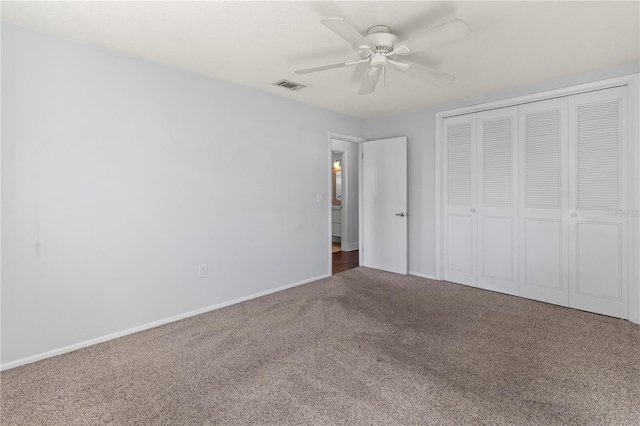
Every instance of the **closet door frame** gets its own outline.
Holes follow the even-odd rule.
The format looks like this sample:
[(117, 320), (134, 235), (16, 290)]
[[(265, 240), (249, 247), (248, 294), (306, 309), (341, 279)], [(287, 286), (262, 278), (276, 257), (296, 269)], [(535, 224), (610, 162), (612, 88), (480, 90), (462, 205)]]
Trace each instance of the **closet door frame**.
[(628, 215), (630, 229), (632, 238), (629, 238), (629, 270), (623, 272), (629, 274), (628, 319), (633, 322), (640, 324), (640, 221), (638, 213), (640, 212), (640, 157), (640, 148), (639, 144), (640, 132), (638, 120), (633, 118), (640, 115), (639, 99), (640, 83), (639, 74), (632, 74), (624, 76), (613, 78), (501, 100), (435, 113), (435, 177), (436, 207), (435, 216), (436, 224), (435, 253), (436, 261), (434, 279), (443, 280), (443, 208), (443, 169), (442, 165), (443, 143), (443, 119), (460, 115), (480, 112), (492, 109), (519, 105), (542, 100), (566, 96), (615, 87), (626, 86), (628, 97), (628, 109), (627, 131), (629, 176), (632, 177), (627, 194), (631, 208), (623, 213)]

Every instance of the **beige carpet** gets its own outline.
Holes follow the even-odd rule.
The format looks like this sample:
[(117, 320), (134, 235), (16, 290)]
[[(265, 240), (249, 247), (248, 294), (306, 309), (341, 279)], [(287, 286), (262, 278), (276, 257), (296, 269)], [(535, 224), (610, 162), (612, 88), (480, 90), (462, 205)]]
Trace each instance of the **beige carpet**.
[(542, 425), (565, 424), (597, 425), (610, 424), (640, 424), (640, 326), (624, 321), (457, 285), (357, 268), (330, 278), (1, 373), (1, 425), (74, 425), (343, 424), (521, 424)]

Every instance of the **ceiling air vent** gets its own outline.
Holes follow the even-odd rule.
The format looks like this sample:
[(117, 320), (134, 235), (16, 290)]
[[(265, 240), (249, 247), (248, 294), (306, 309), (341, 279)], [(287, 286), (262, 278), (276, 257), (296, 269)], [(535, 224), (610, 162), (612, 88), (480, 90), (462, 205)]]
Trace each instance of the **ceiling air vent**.
[(274, 84), (274, 85), (286, 88), (290, 90), (298, 90), (303, 88), (307, 86), (305, 86), (288, 80), (283, 79)]

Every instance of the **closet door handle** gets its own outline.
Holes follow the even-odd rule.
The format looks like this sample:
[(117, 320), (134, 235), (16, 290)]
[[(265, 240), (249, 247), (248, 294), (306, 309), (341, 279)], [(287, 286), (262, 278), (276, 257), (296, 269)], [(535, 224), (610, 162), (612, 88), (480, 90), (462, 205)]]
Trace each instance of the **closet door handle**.
[(472, 213), (474, 213), (476, 210), (473, 208), (471, 208), (470, 211)]
[(394, 214), (397, 216), (404, 217), (405, 217), (405, 213), (403, 212), (399, 213)]
[(576, 216), (577, 218), (577, 213), (574, 212), (570, 214), (570, 216), (575, 218)]

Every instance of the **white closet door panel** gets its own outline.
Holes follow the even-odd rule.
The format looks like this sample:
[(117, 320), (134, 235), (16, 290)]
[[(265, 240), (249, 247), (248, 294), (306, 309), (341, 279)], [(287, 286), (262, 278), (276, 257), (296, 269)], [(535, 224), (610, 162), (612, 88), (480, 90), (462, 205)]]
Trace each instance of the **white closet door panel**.
[(523, 263), (523, 284), (528, 286), (567, 292), (566, 284), (563, 289), (563, 224), (560, 220), (524, 218), (523, 249), (521, 254)]
[(447, 275), (446, 280), (463, 284), (472, 285), (472, 281), (469, 281), (469, 277), (475, 274), (475, 257), (474, 237), (473, 233), (474, 229), (474, 219), (469, 215), (465, 214), (461, 215), (453, 214), (447, 214), (447, 237), (446, 267)]
[(444, 207), (444, 280), (473, 286), (477, 286), (477, 249), (476, 186), (476, 114), (446, 118), (443, 123)]
[(518, 248), (517, 227), (517, 201), (518, 156), (517, 133), (518, 107), (508, 107), (477, 113), (478, 141), (478, 253), (478, 287), (510, 294), (518, 294), (517, 253)]
[(622, 227), (620, 223), (593, 223), (584, 222), (576, 224), (576, 263), (577, 269), (575, 279), (576, 283), (575, 294), (615, 300), (622, 300), (622, 275), (621, 271), (622, 265)]
[(480, 218), (480, 228), (481, 232), (479, 245), (481, 253), (480, 262), (482, 273), (483, 285), (478, 285), (484, 287), (489, 287), (491, 281), (498, 280), (510, 282), (515, 282), (514, 269), (514, 262), (517, 255), (513, 248), (515, 237), (513, 217), (494, 217), (485, 215)]
[(569, 132), (569, 181), (570, 189), (568, 222), (569, 226), (570, 261), (570, 307), (622, 318), (628, 318), (628, 273), (628, 244), (629, 224), (623, 212), (628, 209), (626, 120), (627, 90), (621, 87), (572, 96), (569, 100), (569, 117), (571, 125)]
[(520, 159), (519, 228), (521, 237), (519, 244), (519, 294), (524, 297), (565, 306), (569, 304), (568, 249), (568, 229), (564, 219), (568, 205), (568, 183), (567, 160), (568, 155), (567, 132), (567, 97), (519, 105), (519, 137)]

